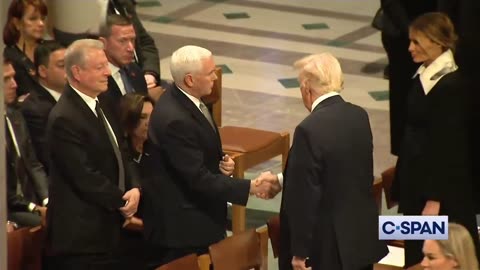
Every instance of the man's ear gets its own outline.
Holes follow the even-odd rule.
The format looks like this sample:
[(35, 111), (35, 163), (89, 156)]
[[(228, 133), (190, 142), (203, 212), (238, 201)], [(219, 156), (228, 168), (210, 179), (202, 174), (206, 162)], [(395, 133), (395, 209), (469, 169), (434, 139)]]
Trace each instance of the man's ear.
[(38, 68), (38, 76), (43, 79), (47, 77), (47, 67), (44, 65), (39, 65)]
[(99, 37), (99, 40), (103, 43), (104, 47), (105, 49), (107, 45), (107, 39), (103, 37)]
[(186, 74), (184, 78), (184, 82), (186, 86), (190, 88), (194, 86), (193, 85), (194, 83), (192, 74)]
[(74, 80), (79, 81), (80, 75), (80, 71), (81, 73), (80, 67), (76, 65), (75, 65), (71, 67), (71, 71), (73, 79), (76, 79)]

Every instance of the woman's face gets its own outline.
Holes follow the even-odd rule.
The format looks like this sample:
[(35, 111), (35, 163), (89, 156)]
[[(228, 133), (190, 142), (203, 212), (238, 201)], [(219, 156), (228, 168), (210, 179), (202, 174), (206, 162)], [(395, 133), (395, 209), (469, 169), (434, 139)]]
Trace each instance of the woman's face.
[(425, 63), (427, 66), (435, 60), (439, 56), (443, 53), (443, 49), (441, 45), (434, 42), (430, 39), (422, 32), (410, 29), (409, 34), (410, 44), (408, 49), (411, 54), (412, 58), (415, 63)]
[(451, 270), (455, 269), (458, 265), (455, 259), (445, 256), (441, 250), (440, 246), (436, 240), (425, 240), (423, 247), (424, 259), (422, 260), (421, 265), (426, 270)]
[(45, 31), (45, 18), (35, 7), (31, 5), (27, 5), (24, 15), (21, 20), (16, 22), (16, 26), (18, 31), (19, 31), (21, 36), (25, 39), (30, 39), (39, 40), (43, 38)]
[(136, 138), (140, 138), (145, 141), (147, 138), (148, 126), (151, 114), (153, 110), (153, 104), (149, 102), (144, 102), (140, 119), (139, 123), (135, 129), (133, 130), (133, 134)]

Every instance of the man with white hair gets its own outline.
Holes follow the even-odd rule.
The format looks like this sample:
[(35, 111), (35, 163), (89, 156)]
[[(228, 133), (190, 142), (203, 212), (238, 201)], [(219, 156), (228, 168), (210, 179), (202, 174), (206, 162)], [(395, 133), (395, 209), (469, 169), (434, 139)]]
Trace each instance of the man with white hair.
[[(388, 253), (387, 245), (378, 239), (378, 211), (371, 191), (373, 182), (373, 153), (372, 136), (368, 116), (364, 109), (343, 100), (339, 93), (343, 87), (343, 76), (339, 61), (328, 52), (305, 57), (294, 64), (299, 71), (300, 90), (305, 107), (311, 112), (296, 128), (283, 179), (283, 195), (280, 216), (281, 239), (279, 261), (279, 269), (317, 269), (356, 270), (373, 269), (373, 263), (377, 262)], [(263, 177), (268, 180), (283, 178), (283, 174), (273, 175), (264, 172)]]
[(144, 162), (149, 171), (143, 186), (145, 235), (152, 246), (153, 255), (151, 269), (191, 253), (208, 253), (208, 246), (223, 239), (226, 234), (226, 226), (227, 202), (246, 206), (249, 194), (270, 194), (275, 189), (280, 189), (279, 185), (266, 182), (256, 185), (255, 181), (231, 178), (234, 168), (234, 161), (222, 152), (222, 146), (216, 125), (201, 98), (210, 94), (214, 82), (217, 78), (215, 74), (216, 68), (211, 51), (195, 46), (184, 46), (173, 53), (170, 68), (175, 84), (164, 93), (157, 103), (151, 116), (149, 128), (149, 141), (145, 148), (148, 155), (144, 158)]
[(102, 43), (98, 40), (84, 39), (75, 41), (66, 49), (64, 61), (68, 82), (59, 100), (50, 113), (47, 128), (47, 147), (50, 161), (49, 174), (51, 196), (47, 213), (48, 235), (48, 243), (53, 255), (49, 269), (75, 270), (80, 269), (96, 269), (100, 270), (129, 269), (121, 261), (124, 257), (120, 247), (122, 236), (121, 232), (124, 221), (134, 215), (137, 210), (140, 197), (138, 178), (127, 164), (130, 160), (123, 156), (124, 150), (123, 137), (110, 112), (98, 100), (97, 96), (107, 90), (110, 71)]

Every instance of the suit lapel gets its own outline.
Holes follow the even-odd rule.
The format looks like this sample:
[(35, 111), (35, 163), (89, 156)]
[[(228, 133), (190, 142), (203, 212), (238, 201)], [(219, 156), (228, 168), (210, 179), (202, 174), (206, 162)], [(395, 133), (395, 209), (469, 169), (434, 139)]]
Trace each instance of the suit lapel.
[(120, 98), (122, 97), (122, 93), (113, 77), (114, 76), (109, 76), (108, 79), (108, 90), (106, 91), (110, 92), (108, 94), (113, 98)]
[[(179, 103), (189, 111), (194, 119), (199, 123), (206, 132), (210, 133), (210, 135), (215, 137), (218, 142), (220, 142), (220, 138), (218, 133), (218, 129), (216, 128), (216, 124), (214, 123), (215, 127), (215, 131), (212, 127), (208, 121), (202, 113), (199, 108), (197, 108), (195, 104), (184, 94), (181, 91), (178, 87), (174, 86), (172, 89), (172, 95), (177, 99)], [(221, 150), (221, 142), (217, 147)]]
[(85, 102), (68, 84), (63, 94), (67, 98), (69, 99), (74, 107), (72, 110), (78, 111), (81, 115), (85, 122), (87, 127), (93, 132), (91, 133), (96, 135), (101, 137), (105, 141), (101, 144), (108, 143), (110, 146), (110, 142), (108, 136), (104, 127), (102, 123)]

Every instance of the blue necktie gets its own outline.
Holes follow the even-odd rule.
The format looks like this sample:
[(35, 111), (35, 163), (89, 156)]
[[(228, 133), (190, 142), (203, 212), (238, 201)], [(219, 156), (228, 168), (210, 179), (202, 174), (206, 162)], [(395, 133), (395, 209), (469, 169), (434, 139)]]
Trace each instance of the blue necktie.
[(122, 68), (119, 71), (119, 72), (121, 76), (122, 82), (123, 82), (126, 93), (134, 93), (135, 91), (132, 86), (128, 77), (127, 78), (126, 70)]

